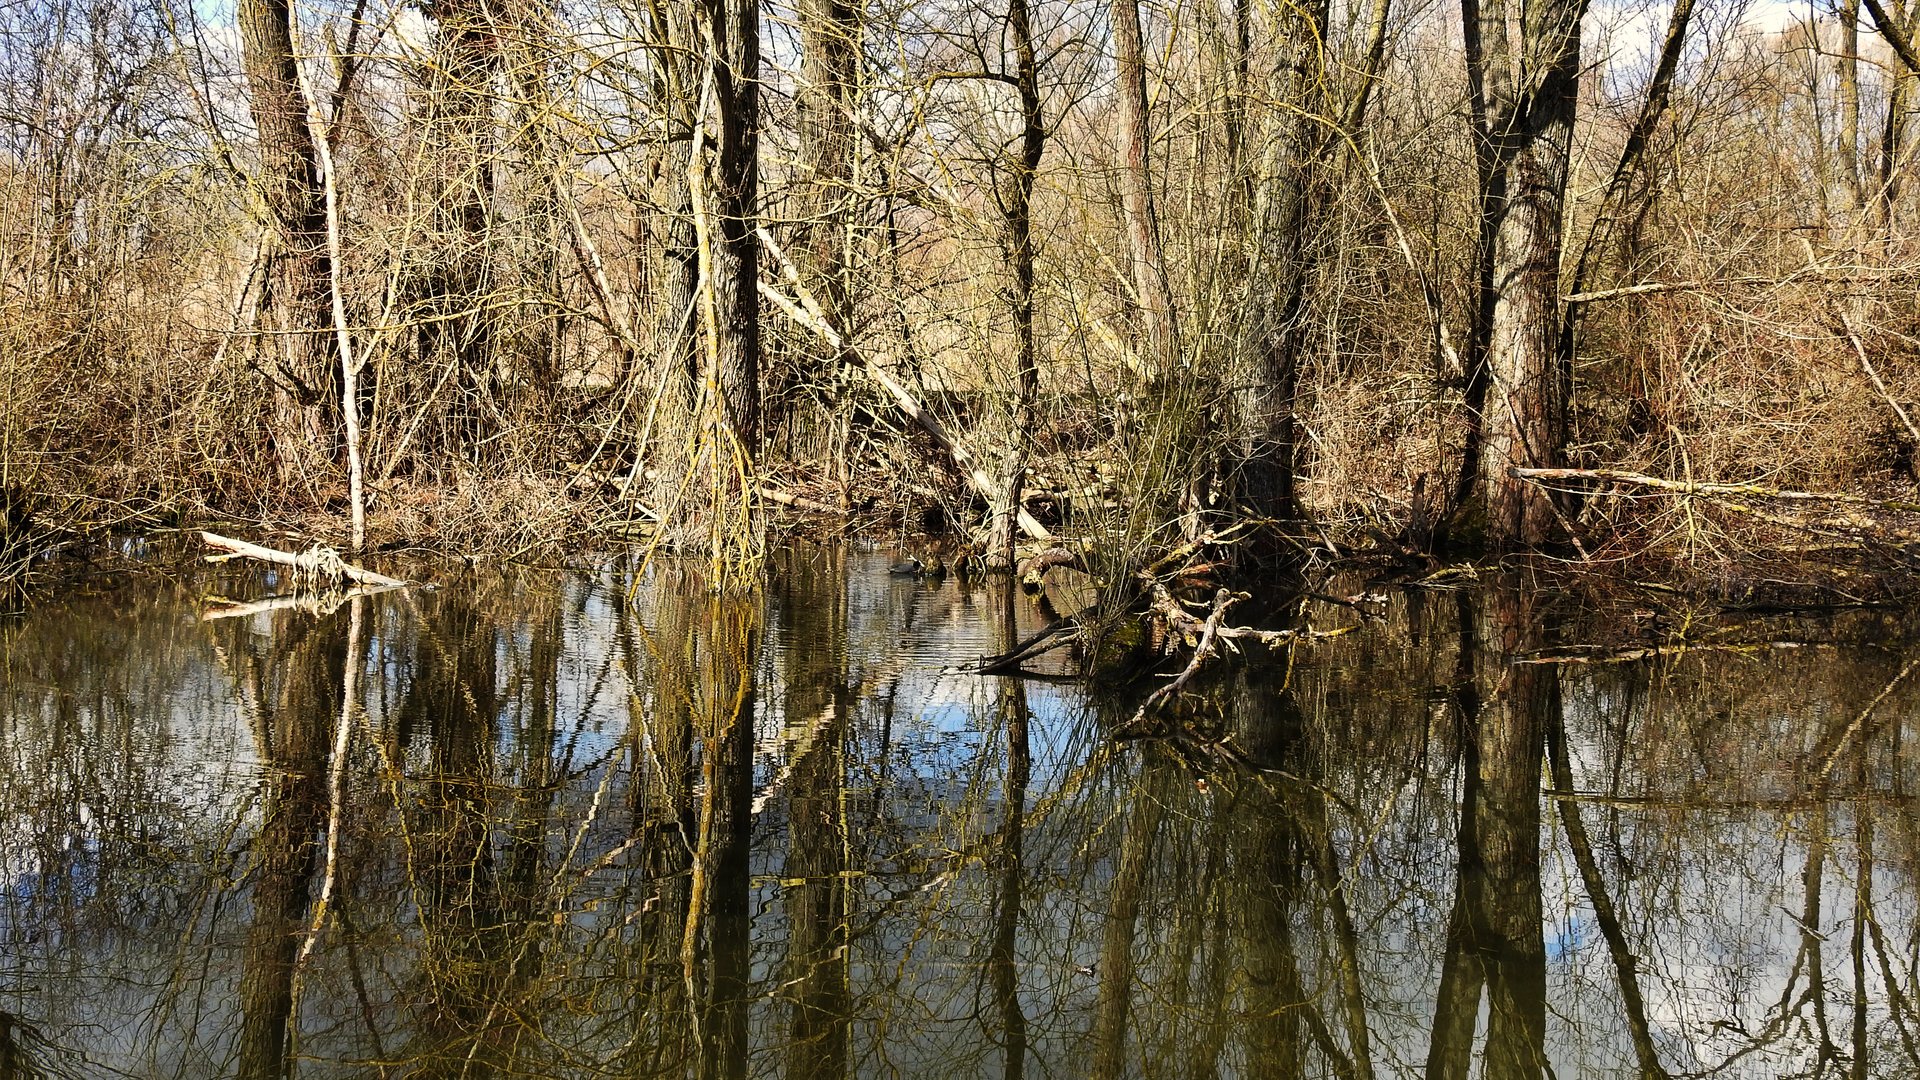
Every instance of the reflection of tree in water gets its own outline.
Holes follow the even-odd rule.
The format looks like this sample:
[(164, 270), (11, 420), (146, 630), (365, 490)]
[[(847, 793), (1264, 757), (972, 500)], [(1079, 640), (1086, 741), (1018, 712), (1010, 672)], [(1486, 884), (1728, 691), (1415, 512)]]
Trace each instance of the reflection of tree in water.
[[(1593, 1075), (1909, 1075), (1915, 1066), (1915, 835), (1907, 732), (1920, 694), (1901, 647), (1702, 652), (1621, 663), (1564, 663), (1592, 626), (1525, 589), (1408, 596), (1383, 624), (1224, 672), (1190, 704), (1202, 722), (1179, 737), (1112, 744), (1102, 732), (1136, 703), (1090, 701), (1079, 687), (930, 673), (941, 664), (1018, 638), (1017, 601), (988, 589), (863, 577), (858, 555), (793, 553), (763, 606), (718, 600), (670, 567), (653, 567), (631, 606), (624, 576), (474, 575), (441, 591), (367, 600), (365, 652), (350, 658), (347, 618), (289, 611), (180, 636), (177, 602), (45, 612), (27, 633), (5, 628), (5, 939), (18, 971), (0, 971), (0, 1011), (44, 1035), (39, 1060), (68, 1061), (103, 1017), (141, 1017), (126, 1040), (86, 1048), (141, 1075), (739, 1076), (1036, 1075)], [(332, 914), (319, 912), (331, 745), (348, 670), (364, 680), (349, 737)], [(187, 794), (183, 756), (238, 761)], [(1811, 623), (1765, 631), (1779, 638), (1845, 631)], [(1868, 623), (1869, 637), (1904, 642), (1903, 629)], [(229, 744), (202, 729), (235, 716)]]

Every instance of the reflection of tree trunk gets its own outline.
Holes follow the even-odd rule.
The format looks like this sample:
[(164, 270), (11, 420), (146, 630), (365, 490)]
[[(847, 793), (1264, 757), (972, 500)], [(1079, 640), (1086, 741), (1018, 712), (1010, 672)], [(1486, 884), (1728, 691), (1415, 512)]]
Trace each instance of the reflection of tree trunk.
[(1494, 688), (1480, 714), (1475, 735), (1481, 786), (1475, 817), (1477, 846), (1485, 878), (1484, 907), (1476, 935), (1486, 972), (1489, 1014), (1484, 1074), (1491, 1078), (1540, 1076), (1544, 1062), (1545, 1018), (1545, 949), (1543, 937), (1540, 856), (1540, 778), (1547, 718), (1560, 714), (1558, 670), (1550, 665), (1508, 665), (1509, 657), (1532, 646), (1536, 613), (1524, 609), (1515, 593), (1498, 593), (1487, 598), (1485, 643), (1494, 647), (1485, 652), (1484, 685)]
[(421, 896), (426, 975), (433, 1001), (422, 1026), (423, 1033), (450, 1050), (450, 1057), (488, 1060), (483, 1051), (491, 1029), (503, 1019), (488, 1010), (489, 982), (500, 960), (501, 894), (488, 821), (488, 786), (498, 707), (496, 689), (496, 637), (492, 618), (473, 598), (443, 593), (431, 606), (421, 605), (419, 630), (423, 654), (399, 709), (406, 725), (426, 727), (431, 733), (431, 773), (423, 789), (413, 847), (417, 861), (410, 869)]
[[(1494, 592), (1486, 596), (1478, 618), (1463, 617), (1462, 668), (1480, 688), (1476, 713), (1463, 717), (1468, 729), (1457, 889), (1427, 1067), (1429, 1078), (1466, 1076), (1483, 985), (1489, 1010), (1482, 1073), (1491, 1078), (1540, 1077), (1545, 1063), (1545, 949), (1540, 888), (1540, 770), (1548, 719), (1560, 713), (1559, 673), (1549, 665), (1509, 665), (1509, 656), (1537, 642), (1536, 613), (1525, 608), (1516, 593)], [(1462, 596), (1463, 614), (1474, 599)]]
[(702, 1080), (746, 1076), (751, 913), (749, 872), (758, 624), (757, 601), (708, 598), (698, 674), (701, 695), (703, 792), (691, 881), (688, 918), (682, 938), (682, 962), (699, 1043), (698, 1072)]
[[(1854, 986), (1852, 1024), (1852, 1077), (1856, 1080), (1866, 1080), (1870, 1059), (1868, 1036), (1868, 1008), (1870, 1001), (1866, 955), (1866, 927), (1874, 917), (1872, 895), (1873, 851), (1873, 810), (1864, 802), (1855, 804), (1855, 840), (1856, 846), (1855, 891), (1850, 950)], [(1864, 793), (1867, 789), (1866, 749), (1863, 743), (1859, 757), (1858, 790)]]
[(552, 769), (558, 733), (556, 716), (561, 679), (561, 655), (566, 645), (561, 598), (547, 593), (532, 600), (545, 610), (528, 614), (529, 631), (518, 729), (513, 734), (513, 751), (518, 760), (511, 779), (515, 790), (502, 855), (501, 891), (503, 924), (512, 936), (510, 968), (502, 973), (513, 992), (535, 984), (542, 961), (544, 915), (552, 904), (548, 891), (550, 873), (546, 866), (546, 839), (553, 822), (556, 785)]
[(269, 769), (261, 832), (252, 845), (253, 865), (250, 897), (254, 920), (247, 932), (239, 990), (241, 1014), (236, 1075), (249, 1080), (267, 1080), (289, 1075), (294, 973), (299, 939), (308, 911), (310, 881), (318, 866), (320, 850), (315, 838), (325, 818), (325, 762), (331, 718), (338, 712), (346, 656), (339, 614), (319, 620), (283, 616), (273, 628), (280, 635), (258, 670), (244, 676), (263, 684), (277, 675), (283, 679), (276, 693), (260, 695), (263, 750)]
[(1253, 806), (1239, 807), (1244, 822), (1235, 832), (1235, 864), (1246, 866), (1247, 886), (1243, 912), (1248, 1022), (1247, 1043), (1254, 1060), (1277, 1075), (1301, 1075), (1306, 1059), (1301, 1020), (1310, 1009), (1300, 974), (1292, 910), (1300, 889), (1301, 870), (1299, 824), (1284, 802), (1271, 792), (1260, 792), (1266, 796)]
[[(642, 659), (637, 616), (629, 606), (619, 611), (619, 639), (628, 679), (628, 712), (636, 762), (632, 790), (632, 830), (639, 843), (641, 871), (657, 890), (637, 900), (638, 973), (634, 990), (636, 999), (653, 1003), (655, 1007), (636, 1011), (634, 1072), (648, 1076), (664, 1071), (666, 1063), (693, 1059), (686, 1023), (685, 983), (681, 969), (681, 934), (690, 916), (690, 853), (696, 829), (692, 807), (693, 769), (691, 710), (694, 691), (688, 604), (670, 601), (658, 606), (659, 632), (644, 635), (648, 658)], [(661, 584), (660, 595), (677, 598), (676, 580), (668, 575)]]
[(1144, 766), (1131, 793), (1132, 803), (1110, 887), (1110, 905), (1105, 922), (1102, 949), (1097, 969), (1100, 985), (1095, 1008), (1092, 1063), (1089, 1074), (1097, 1080), (1111, 1080), (1126, 1073), (1128, 1023), (1135, 972), (1133, 949), (1140, 907), (1145, 895), (1163, 811), (1160, 793), (1153, 791), (1151, 780), (1158, 772)]
[(1638, 961), (1630, 949), (1582, 818), (1578, 802), (1567, 796), (1574, 790), (1563, 719), (1555, 714), (1548, 718), (1548, 749), (1554, 788), (1564, 796), (1558, 802), (1563, 828), (1616, 971), (1631, 1038), (1643, 1080), (1667, 1077), (1651, 1037), (1644, 1002), (1637, 979)]
[(804, 741), (790, 778), (789, 847), (783, 872), (788, 928), (787, 987), (792, 1006), (792, 1046), (786, 1072), (796, 1078), (835, 1077), (846, 1073), (850, 1010), (846, 871), (848, 867), (843, 745), (852, 706), (852, 692), (847, 686), (844, 605), (844, 550), (836, 547), (812, 554), (789, 551), (781, 598), (783, 630), (809, 647), (784, 651), (787, 729)]
[[(1001, 678), (999, 692), (1000, 714), (1006, 729), (1008, 755), (1003, 804), (1004, 820), (995, 857), (999, 863), (1000, 874), (994, 908), (994, 929), (988, 964), (994, 999), (1000, 1014), (1004, 1060), (1002, 1075), (1006, 1080), (1022, 1080), (1027, 1053), (1027, 1019), (1020, 1004), (1017, 962), (1017, 941), (1023, 903), (1024, 813), (1031, 766), (1028, 703), (1024, 684), (1019, 678)], [(1011, 580), (1001, 610), (1001, 651), (1015, 648), (1019, 639), (1016, 623), (1016, 601)]]

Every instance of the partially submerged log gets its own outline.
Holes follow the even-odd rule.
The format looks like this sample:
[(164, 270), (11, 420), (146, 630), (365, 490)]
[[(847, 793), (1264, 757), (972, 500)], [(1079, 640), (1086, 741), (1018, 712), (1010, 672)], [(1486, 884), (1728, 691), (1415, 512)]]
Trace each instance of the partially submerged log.
[(344, 562), (336, 551), (321, 545), (316, 545), (305, 552), (291, 553), (203, 531), (200, 536), (207, 545), (219, 549), (223, 553), (206, 556), (207, 562), (223, 562), (238, 558), (247, 558), (293, 568), (297, 574), (318, 582), (394, 588), (407, 586), (408, 582), (376, 573)]

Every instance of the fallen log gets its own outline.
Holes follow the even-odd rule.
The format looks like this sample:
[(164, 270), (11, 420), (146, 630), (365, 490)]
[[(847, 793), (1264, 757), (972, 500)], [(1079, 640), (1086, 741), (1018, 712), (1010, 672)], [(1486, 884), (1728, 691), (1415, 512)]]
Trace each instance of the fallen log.
[(336, 551), (321, 545), (316, 545), (305, 552), (291, 553), (203, 531), (200, 535), (205, 544), (221, 550), (221, 554), (205, 556), (208, 562), (223, 562), (238, 558), (247, 558), (292, 568), (299, 574), (319, 581), (394, 588), (408, 586), (408, 582), (376, 573), (344, 562)]
[(1825, 493), (1776, 488), (1752, 482), (1733, 483), (1673, 480), (1617, 469), (1545, 468), (1516, 468), (1511, 469), (1512, 476), (1538, 483), (1577, 481), (1594, 481), (1628, 485), (1685, 495), (1722, 497), (1768, 498), (1791, 502), (1827, 502), (1920, 513), (1920, 503), (1898, 500), (1886, 500), (1849, 493)]

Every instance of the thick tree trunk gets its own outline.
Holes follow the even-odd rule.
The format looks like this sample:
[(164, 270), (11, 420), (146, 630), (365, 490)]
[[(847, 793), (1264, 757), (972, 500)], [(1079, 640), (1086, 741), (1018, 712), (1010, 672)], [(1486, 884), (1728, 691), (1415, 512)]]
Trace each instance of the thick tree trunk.
[(1297, 392), (1306, 326), (1306, 290), (1312, 267), (1312, 234), (1319, 224), (1316, 168), (1328, 145), (1323, 44), (1327, 20), (1326, 0), (1286, 6), (1280, 16), (1279, 38), (1282, 56), (1277, 89), (1279, 94), (1267, 160), (1257, 183), (1255, 225), (1260, 241), (1251, 272), (1257, 300), (1254, 317), (1258, 369), (1248, 426), (1254, 442), (1242, 464), (1242, 496), (1260, 516), (1283, 521), (1300, 518), (1295, 484)]
[[(698, 384), (695, 348), (700, 267), (694, 209), (688, 180), (698, 107), (699, 73), (689, 58), (698, 54), (698, 35), (688, 3), (650, 5), (654, 38), (653, 87), (661, 119), (657, 203), (666, 212), (653, 216), (660, 230), (654, 241), (660, 245), (663, 267), (652, 324), (651, 344), (658, 355), (677, 361), (686, 376), (687, 388)], [(639, 370), (634, 377), (649, 379), (653, 373)]]
[(843, 333), (851, 333), (850, 286), (847, 280), (846, 250), (852, 193), (853, 109), (861, 29), (859, 8), (845, 0), (802, 0), (799, 8), (802, 52), (800, 80), (795, 94), (799, 136), (798, 235), (793, 251), (806, 283)]
[(299, 77), (288, 0), (240, 0), (237, 10), (251, 114), (255, 123), (261, 162), (261, 188), (277, 241), (264, 293), (283, 379), (274, 380), (272, 429), (282, 482), (313, 478), (315, 473), (329, 467), (334, 436), (333, 414), (339, 398), (329, 344), (328, 274), (325, 203), (317, 153), (308, 125), (308, 103)]
[(1475, 86), (1484, 105), (1485, 178), (1480, 200), (1490, 280), (1476, 481), (1487, 546), (1539, 545), (1557, 537), (1557, 513), (1543, 490), (1513, 475), (1513, 469), (1557, 465), (1564, 448), (1571, 388), (1558, 361), (1560, 322), (1558, 289), (1569, 150), (1578, 91), (1580, 26), (1586, 0), (1560, 0), (1529, 6), (1519, 23), (1520, 41), (1512, 41), (1506, 0), (1464, 0), (1463, 16), (1477, 24), (1478, 47), (1469, 50)]
[(1178, 350), (1176, 318), (1153, 199), (1150, 151), (1151, 131), (1138, 0), (1111, 0), (1110, 9), (1116, 61), (1117, 88), (1124, 142), (1121, 193), (1128, 234), (1132, 274), (1151, 363), (1157, 371), (1169, 371), (1176, 361)]

